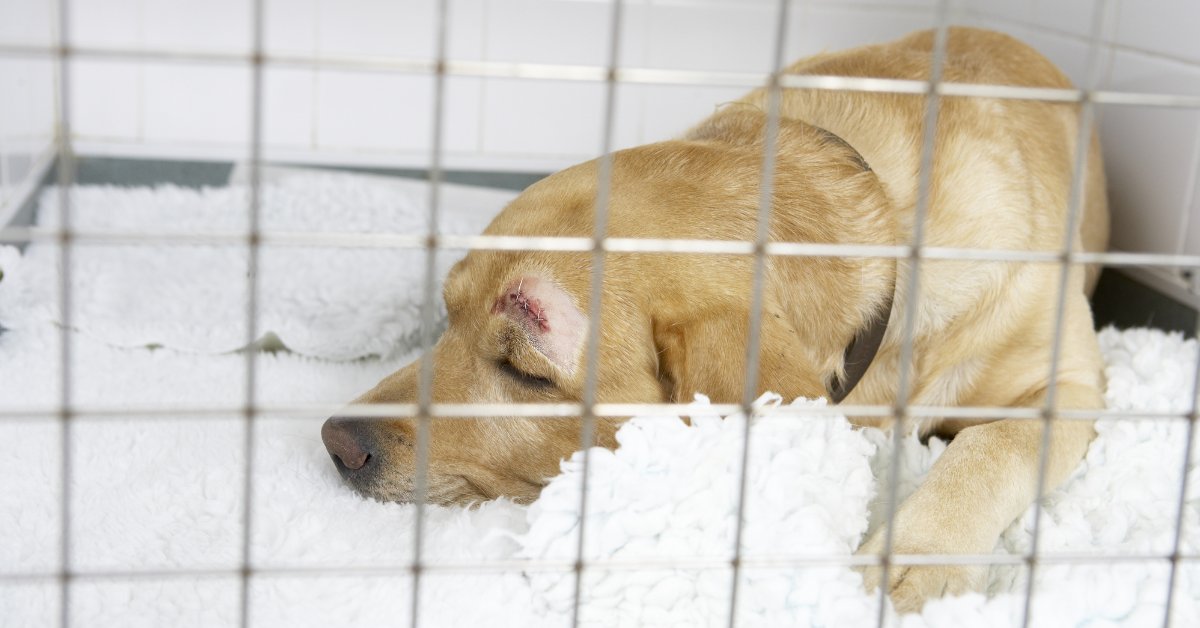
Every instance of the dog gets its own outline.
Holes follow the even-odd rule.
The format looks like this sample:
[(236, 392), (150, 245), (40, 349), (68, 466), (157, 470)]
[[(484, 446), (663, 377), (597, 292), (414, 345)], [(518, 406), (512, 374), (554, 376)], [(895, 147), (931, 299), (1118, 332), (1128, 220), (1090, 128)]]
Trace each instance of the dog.
[[(1061, 271), (1059, 264), (986, 260), (921, 259), (910, 362), (900, 364), (912, 266), (907, 258), (771, 256), (764, 267), (757, 390), (854, 404), (896, 404), (902, 365), (911, 375), (907, 404), (929, 406), (993, 406), (1043, 409), (1052, 383), (1055, 409), (1102, 409), (1103, 368), (1088, 299), (1098, 269), (1070, 266), (1056, 371), (1050, 372)], [(913, 238), (926, 102), (924, 95), (787, 88), (780, 93), (769, 237), (772, 242), (878, 245), (909, 244)], [(601, 286), (597, 402), (687, 402), (700, 391), (716, 402), (737, 403), (743, 400), (754, 259), (746, 254), (608, 253)], [(449, 325), (433, 348), (433, 402), (579, 402), (583, 395), (592, 257), (588, 252), (474, 251), (453, 267), (443, 287)], [(1065, 239), (1080, 114), (1079, 104), (942, 96), (938, 113), (923, 244), (1000, 251), (1060, 251)], [(755, 241), (770, 93), (765, 87), (725, 106), (677, 139), (612, 153), (608, 237)], [(913, 417), (921, 432), (953, 439), (919, 488), (894, 510), (892, 550), (898, 554), (989, 554), (1006, 527), (1031, 505), (1037, 493), (1043, 421), (1012, 419), (985, 421)], [(442, 504), (464, 504), (501, 497), (529, 503), (581, 442), (580, 418), (435, 419), (428, 424), (427, 500)], [(341, 475), (364, 496), (401, 502), (414, 500), (417, 421), (333, 417), (323, 425), (321, 435)], [(491, 235), (592, 237), (600, 164), (594, 161), (565, 169), (531, 186), (502, 211), (484, 232)], [(965, 83), (1069, 89), (1070, 81), (1042, 55), (1008, 35), (954, 27), (947, 34), (942, 80)], [(926, 30), (889, 43), (811, 56), (785, 69), (790, 74), (929, 80), (936, 34)], [(899, 611), (917, 611), (929, 597), (981, 589), (984, 568), (960, 565), (895, 566), (884, 584), (879, 566), (862, 569), (867, 589), (885, 585)], [(1088, 145), (1079, 228), (1070, 237), (1076, 250), (1102, 251), (1109, 236), (1105, 184), (1098, 141), (1093, 134)], [(1050, 491), (1076, 467), (1095, 433), (1090, 420), (1054, 420), (1050, 425), (1043, 486)], [(414, 402), (419, 392), (417, 363), (388, 376), (356, 402)], [(595, 422), (595, 444), (614, 448), (617, 418)], [(883, 554), (886, 530), (870, 533), (858, 553)], [(886, 427), (892, 420), (866, 417), (852, 422)]]

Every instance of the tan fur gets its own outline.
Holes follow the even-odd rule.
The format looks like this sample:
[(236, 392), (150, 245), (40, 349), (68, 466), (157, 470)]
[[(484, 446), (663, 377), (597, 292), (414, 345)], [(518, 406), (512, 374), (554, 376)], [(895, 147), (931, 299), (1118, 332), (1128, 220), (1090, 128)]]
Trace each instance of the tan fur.
[[(893, 245), (911, 242), (925, 102), (923, 96), (788, 89), (782, 101), (770, 236), (775, 241)], [(603, 284), (598, 400), (605, 402), (688, 401), (698, 391), (718, 402), (741, 402), (753, 258), (746, 256), (681, 254), (609, 254)], [(1077, 105), (947, 96), (941, 100), (925, 242), (927, 246), (1046, 251), (1062, 248), (1077, 126)], [(1045, 404), (1059, 269), (1056, 264), (922, 260), (909, 404), (1040, 407)], [(897, 286), (891, 324), (875, 362), (846, 404), (895, 404), (909, 265), (905, 260), (772, 257), (766, 272), (758, 389), (792, 396), (821, 397), (830, 378), (841, 373), (843, 350)], [(767, 92), (760, 90), (720, 109), (681, 139), (620, 151), (614, 158), (608, 236), (754, 240)], [(579, 401), (584, 368), (558, 368), (488, 310), (508, 280), (530, 273), (550, 278), (572, 295), (581, 312), (588, 312), (590, 254), (475, 251), (455, 267), (443, 290), (451, 322), (435, 348), (435, 402)], [(991, 553), (999, 535), (1034, 500), (1042, 423), (1009, 419), (979, 424), (929, 420), (920, 429), (958, 434), (921, 487), (896, 509), (894, 546), (897, 553)], [(579, 443), (579, 420), (509, 419), (432, 421), (429, 497), (446, 504), (503, 496), (529, 502)], [(532, 186), (500, 214), (486, 234), (591, 236), (598, 165), (590, 162), (562, 171)], [(1008, 36), (974, 29), (951, 29), (943, 78), (947, 81), (1068, 88), (1068, 79), (1036, 52)], [(1086, 295), (1095, 271), (1075, 266), (1070, 275), (1061, 358), (1055, 376), (1058, 408), (1102, 408), (1101, 363)], [(791, 73), (923, 79), (929, 74), (932, 33), (922, 32), (891, 43), (810, 57), (788, 68)], [(915, 610), (930, 596), (979, 588), (982, 570), (956, 566), (893, 568), (888, 588), (900, 610)], [(399, 419), (377, 424), (388, 467), (377, 482), (357, 488), (382, 499), (411, 500), (416, 423)], [(1109, 229), (1098, 142), (1091, 141), (1082, 229), (1075, 247), (1102, 250)], [(1060, 421), (1053, 424), (1046, 487), (1052, 489), (1077, 465), (1094, 433), (1089, 422)], [(416, 369), (412, 365), (387, 378), (360, 399), (363, 403), (415, 401)], [(532, 387), (496, 369), (502, 356), (523, 372), (552, 379), (553, 387)], [(599, 424), (597, 441), (611, 447), (618, 421)], [(880, 553), (883, 531), (876, 531), (859, 552)], [(868, 587), (878, 585), (879, 571), (865, 570)]]

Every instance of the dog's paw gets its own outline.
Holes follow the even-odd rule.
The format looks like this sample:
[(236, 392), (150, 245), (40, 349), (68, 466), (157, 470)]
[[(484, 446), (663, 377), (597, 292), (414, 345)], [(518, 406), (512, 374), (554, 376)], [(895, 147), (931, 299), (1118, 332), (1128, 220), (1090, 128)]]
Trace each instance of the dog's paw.
[[(897, 612), (901, 614), (919, 612), (927, 600), (947, 595), (960, 594), (979, 589), (981, 582), (981, 569), (974, 567), (954, 565), (916, 566), (894, 566), (888, 572), (888, 593)], [(867, 567), (862, 569), (865, 589), (870, 592), (878, 590), (882, 576), (882, 569), (878, 567)]]
[[(954, 595), (982, 589), (986, 575), (986, 569), (980, 566), (954, 565), (892, 565), (887, 574), (888, 583), (882, 583), (883, 569), (879, 566), (867, 566), (859, 568), (865, 590), (872, 592), (878, 591), (881, 585), (885, 585), (897, 613), (919, 612), (927, 600), (948, 595)], [(950, 553), (945, 548), (923, 547), (895, 541), (893, 555), (945, 554)], [(883, 547), (882, 535), (877, 533), (857, 551), (859, 555), (881, 555)]]

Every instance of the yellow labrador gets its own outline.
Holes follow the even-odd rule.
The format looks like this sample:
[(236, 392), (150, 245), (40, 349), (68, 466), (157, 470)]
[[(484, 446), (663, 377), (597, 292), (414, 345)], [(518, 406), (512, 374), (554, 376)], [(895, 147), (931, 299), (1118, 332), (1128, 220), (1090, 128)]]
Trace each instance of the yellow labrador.
[[(910, 243), (915, 209), (925, 100), (923, 96), (787, 89), (782, 99), (770, 234), (771, 241), (887, 245)], [(455, 267), (443, 287), (450, 325), (434, 348), (433, 400), (440, 402), (548, 402), (581, 400), (589, 305), (589, 253), (474, 251)], [(749, 255), (609, 254), (604, 274), (597, 399), (603, 402), (687, 402), (699, 391), (719, 402), (741, 401), (753, 261)], [(925, 242), (929, 246), (1013, 250), (1055, 250), (1063, 244), (1078, 122), (1077, 105), (945, 96), (938, 121)], [(1055, 264), (928, 260), (920, 264), (909, 404), (1044, 407), (1060, 268)], [(758, 389), (793, 397), (827, 396), (853, 404), (895, 404), (909, 265), (892, 259), (771, 257), (765, 277)], [(768, 94), (760, 89), (721, 110), (678, 139), (620, 151), (614, 154), (608, 235), (618, 237), (754, 240)], [(918, 427), (954, 438), (921, 486), (895, 512), (894, 550), (902, 554), (990, 553), (1000, 533), (1034, 500), (1043, 424), (1026, 420), (983, 422), (929, 419)], [(529, 502), (580, 443), (579, 420), (514, 418), (432, 421), (429, 440), (428, 498), (437, 503), (460, 504), (503, 496)], [(375, 421), (336, 416), (323, 425), (322, 436), (339, 471), (356, 490), (380, 500), (413, 499), (416, 429), (413, 419)], [(593, 161), (564, 170), (530, 187), (494, 220), (485, 233), (534, 236), (591, 236), (599, 166)], [(956, 27), (949, 35), (943, 79), (954, 82), (1064, 88), (1071, 84), (1048, 60), (1010, 36)], [(1087, 298), (1095, 270), (1076, 266), (1070, 273), (1061, 356), (1055, 375), (1057, 408), (1102, 408), (1101, 362)], [(810, 57), (787, 68), (790, 73), (926, 80), (930, 70), (933, 32), (920, 32), (894, 42)], [(887, 587), (900, 610), (918, 609), (927, 597), (981, 587), (982, 568), (943, 565), (893, 569)], [(1099, 144), (1089, 145), (1083, 218), (1076, 247), (1102, 250), (1109, 230)], [(1055, 421), (1045, 484), (1054, 488), (1077, 465), (1094, 433), (1090, 421)], [(412, 364), (381, 381), (359, 403), (415, 401), (418, 372)], [(618, 420), (598, 424), (596, 442), (612, 448)], [(884, 543), (878, 530), (859, 551), (878, 554)], [(867, 569), (867, 586), (878, 586), (879, 570)]]

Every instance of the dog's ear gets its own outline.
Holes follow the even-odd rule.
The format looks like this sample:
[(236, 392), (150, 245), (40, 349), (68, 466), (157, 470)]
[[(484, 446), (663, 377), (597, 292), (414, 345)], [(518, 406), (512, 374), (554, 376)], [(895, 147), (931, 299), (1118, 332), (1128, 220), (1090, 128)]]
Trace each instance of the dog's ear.
[(569, 376), (575, 374), (587, 328), (587, 319), (567, 292), (551, 280), (534, 275), (523, 275), (508, 282), (494, 302), (490, 312), (494, 315), (507, 317), (519, 325), (527, 334), (534, 348), (553, 364)]
[[(696, 393), (704, 394), (716, 403), (741, 403), (744, 394), (749, 316), (744, 308), (709, 309), (705, 315), (684, 321), (664, 322), (656, 320), (653, 326), (658, 362), (658, 372), (665, 398), (677, 403), (690, 403)], [(823, 374), (833, 370), (830, 361), (822, 358), (822, 350), (805, 341), (782, 313), (768, 308), (763, 312), (755, 396), (767, 391), (775, 392), (789, 399), (797, 397), (815, 398), (826, 394)]]
[(674, 403), (690, 403), (696, 393), (706, 394), (715, 403), (733, 403), (741, 400), (744, 384), (746, 323), (745, 316), (713, 315), (683, 322), (663, 323), (655, 321), (654, 336), (658, 361), (658, 372), (665, 398)]
[[(764, 140), (767, 126), (767, 114), (749, 103), (727, 103), (720, 113), (688, 131), (685, 139), (697, 141), (713, 141), (736, 145), (761, 146)], [(780, 121), (779, 135), (782, 143), (786, 142), (796, 146), (805, 143), (814, 148), (832, 150), (839, 160), (851, 164), (857, 171), (868, 172), (873, 170), (863, 156), (848, 142), (830, 130), (803, 121), (786, 119)]]

